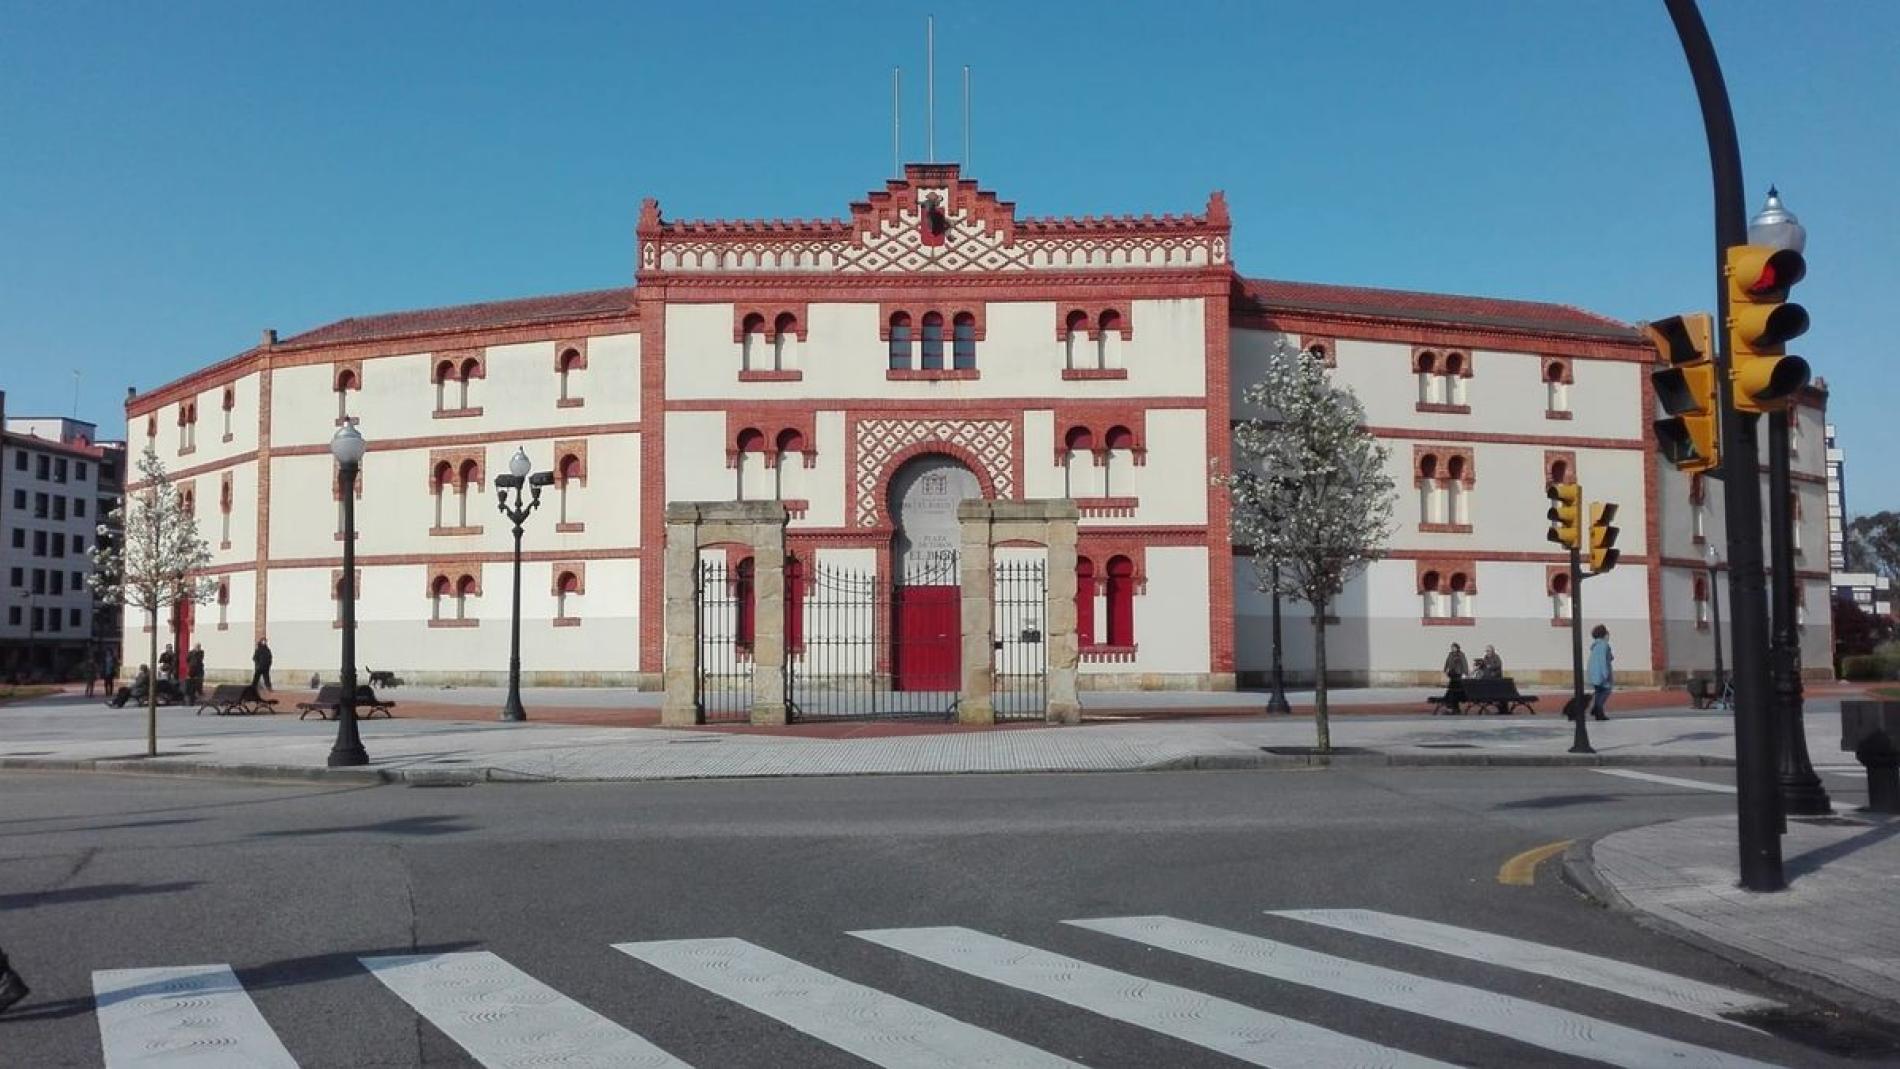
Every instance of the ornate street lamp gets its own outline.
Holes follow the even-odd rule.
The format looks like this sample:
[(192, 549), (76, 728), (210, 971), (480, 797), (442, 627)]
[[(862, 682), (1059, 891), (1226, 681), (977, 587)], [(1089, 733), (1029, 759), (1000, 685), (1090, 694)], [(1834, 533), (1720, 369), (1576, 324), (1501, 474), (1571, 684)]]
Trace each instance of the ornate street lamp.
[(1714, 642), (1714, 692), (1716, 696), (1716, 704), (1723, 708), (1732, 708), (1732, 701), (1726, 685), (1723, 657), (1718, 571), (1721, 560), (1720, 552), (1712, 542), (1705, 546), (1705, 560), (1707, 571), (1707, 582), (1710, 599), (1712, 635)]
[(1271, 636), (1272, 643), (1271, 658), (1271, 690), (1266, 707), (1267, 714), (1291, 714), (1291, 707), (1284, 690), (1282, 659), (1282, 635), (1281, 622), (1282, 596), (1280, 590), (1280, 568), (1276, 565), (1271, 569), (1272, 599)]
[[(1769, 554), (1771, 622), (1770, 659), (1771, 703), (1779, 736), (1779, 781), (1784, 813), (1798, 815), (1824, 815), (1832, 812), (1830, 800), (1811, 764), (1805, 738), (1798, 630), (1796, 620), (1799, 592), (1795, 578), (1790, 441), (1795, 409), (1793, 405), (1770, 413), (1767, 450), (1769, 462)], [(1764, 207), (1749, 221), (1748, 243), (1798, 252), (1805, 250), (1806, 231), (1797, 218), (1782, 205), (1777, 189), (1771, 186)]]
[(352, 420), (336, 431), (329, 447), (338, 465), (343, 521), (342, 589), (339, 593), (341, 616), (341, 664), (337, 738), (327, 760), (328, 767), (364, 766), (370, 761), (360, 739), (356, 714), (355, 613), (354, 490), (366, 444)]
[[(521, 562), (523, 527), (526, 518), (539, 506), (543, 489), (554, 481), (553, 473), (545, 471), (531, 474), (532, 462), (520, 447), (509, 461), (509, 473), (496, 478), (499, 511), (512, 522), (514, 550), (513, 559), (513, 592), (508, 693), (499, 717), (503, 721), (524, 721), (526, 717), (520, 694)], [(529, 490), (529, 497), (524, 504), (523, 486)], [(512, 505), (509, 494), (511, 489), (513, 493)]]

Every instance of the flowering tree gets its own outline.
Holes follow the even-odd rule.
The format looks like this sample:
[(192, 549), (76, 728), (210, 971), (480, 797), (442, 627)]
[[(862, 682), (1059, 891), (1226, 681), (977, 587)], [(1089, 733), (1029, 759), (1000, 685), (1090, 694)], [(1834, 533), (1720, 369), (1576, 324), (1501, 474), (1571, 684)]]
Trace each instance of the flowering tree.
[(1331, 751), (1326, 678), (1326, 612), (1351, 579), (1377, 558), (1393, 531), (1394, 482), (1386, 469), (1388, 452), (1363, 426), (1363, 409), (1350, 389), (1332, 384), (1321, 361), (1281, 344), (1269, 355), (1263, 377), (1243, 392), (1245, 405), (1263, 414), (1241, 421), (1235, 431), (1238, 470), (1220, 479), (1232, 493), (1234, 539), (1251, 548), (1258, 589), (1308, 603), (1312, 607), (1315, 641), (1317, 750)]
[[(149, 664), (156, 667), (158, 660), (158, 623), (160, 610), (183, 602), (202, 603), (214, 597), (216, 583), (201, 573), (210, 563), (210, 549), (200, 534), (195, 517), (187, 512), (154, 449), (148, 445), (138, 461), (139, 489), (130, 492), (110, 516), (111, 524), (100, 524), (90, 555), (94, 568), (88, 582), (98, 597), (146, 612), (151, 643)], [(147, 690), (148, 757), (157, 755), (156, 733), (158, 680), (155, 673)]]

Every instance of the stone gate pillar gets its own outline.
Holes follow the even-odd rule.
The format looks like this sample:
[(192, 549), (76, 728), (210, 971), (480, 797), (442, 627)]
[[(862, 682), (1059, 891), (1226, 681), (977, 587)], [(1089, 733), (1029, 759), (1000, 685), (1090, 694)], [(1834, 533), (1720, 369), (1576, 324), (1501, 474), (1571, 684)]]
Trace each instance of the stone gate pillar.
[(704, 722), (697, 698), (700, 612), (695, 593), (700, 550), (713, 545), (738, 544), (749, 548), (753, 559), (753, 704), (750, 717), (752, 724), (785, 724), (787, 708), (784, 621), (785, 530), (789, 515), (781, 502), (670, 502), (665, 512), (662, 725), (691, 725)]
[(965, 723), (994, 723), (994, 549), (1001, 544), (1029, 543), (1045, 547), (1046, 720), (1056, 723), (1079, 723), (1081, 709), (1076, 679), (1079, 657), (1075, 595), (1079, 510), (1071, 499), (1012, 501), (974, 499), (961, 502), (957, 511), (961, 528), (960, 565), (963, 681), (958, 720)]

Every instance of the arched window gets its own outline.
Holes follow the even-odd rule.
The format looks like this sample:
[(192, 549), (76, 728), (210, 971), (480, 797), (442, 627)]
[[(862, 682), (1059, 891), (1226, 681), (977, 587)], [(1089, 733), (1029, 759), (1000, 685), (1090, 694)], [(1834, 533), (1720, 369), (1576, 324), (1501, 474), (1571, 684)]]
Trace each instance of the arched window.
[(581, 366), (581, 355), (578, 350), (569, 348), (561, 353), (558, 363), (558, 375), (559, 401), (574, 400), (572, 376)]
[(1442, 580), (1439, 572), (1432, 570), (1426, 572), (1422, 577), (1420, 583), (1423, 602), (1423, 615), (1427, 620), (1443, 617), (1442, 589), (1441, 591)]
[(1438, 386), (1439, 380), (1436, 354), (1431, 352), (1419, 353), (1415, 364), (1418, 382), (1418, 400), (1420, 404), (1429, 404), (1439, 402)]
[(477, 377), (480, 367), (479, 361), (472, 357), (463, 361), (460, 369), (459, 386), (459, 408), (466, 409), (470, 407), (470, 386), (471, 380)]
[(469, 575), (464, 575), (458, 580), (456, 588), (456, 620), (467, 619), (468, 598), (478, 594), (476, 579)]
[(1565, 484), (1569, 481), (1569, 463), (1563, 459), (1553, 460), (1548, 471), (1548, 483), (1560, 485)]
[(1571, 615), (1570, 584), (1570, 576), (1565, 572), (1559, 571), (1552, 574), (1549, 581), (1549, 590), (1552, 606), (1552, 621), (1568, 624)]
[(1107, 565), (1106, 614), (1107, 645), (1118, 647), (1133, 647), (1135, 643), (1133, 620), (1133, 602), (1135, 579), (1133, 562), (1126, 556), (1110, 557)]
[(350, 417), (348, 409), (348, 399), (350, 391), (357, 387), (356, 373), (351, 369), (345, 368), (336, 375), (335, 390), (337, 397), (338, 421), (347, 421)]
[(804, 647), (804, 608), (806, 593), (806, 584), (804, 563), (800, 557), (788, 554), (785, 559), (784, 572), (784, 639), (787, 651), (793, 653), (802, 652)]
[(472, 458), (463, 461), (458, 472), (457, 500), (458, 508), (457, 526), (464, 527), (468, 526), (468, 504), (471, 485), (478, 479), (478, 465)]
[(1104, 447), (1106, 454), (1103, 476), (1104, 497), (1130, 496), (1136, 444), (1133, 432), (1125, 426), (1116, 425), (1110, 428), (1104, 438)]
[(430, 589), (431, 611), (431, 621), (438, 621), (443, 619), (444, 600), (451, 596), (453, 585), (447, 575), (439, 575), (434, 578)]
[(1079, 309), (1069, 313), (1066, 319), (1064, 328), (1065, 366), (1072, 369), (1078, 367), (1076, 359), (1076, 346), (1078, 338), (1085, 338), (1088, 330), (1088, 315)]
[(1449, 583), (1450, 587), (1450, 617), (1462, 619), (1470, 616), (1470, 593), (1468, 577), (1462, 571), (1451, 574)]
[(1698, 574), (1692, 579), (1693, 587), (1694, 618), (1697, 628), (1706, 628), (1710, 621), (1709, 590), (1706, 576)]
[(892, 315), (890, 321), (889, 367), (893, 370), (910, 370), (912, 359), (912, 324), (908, 313), (899, 312)]
[(756, 608), (755, 568), (753, 559), (749, 557), (738, 562), (733, 573), (733, 591), (737, 611), (735, 643), (741, 649), (750, 651), (754, 645)]
[(580, 591), (580, 580), (574, 571), (562, 571), (556, 582), (556, 618), (563, 620), (574, 618), (570, 611), (572, 607), (570, 598), (578, 596)]
[(577, 484), (585, 477), (580, 458), (574, 454), (570, 453), (563, 456), (557, 466), (557, 501), (558, 511), (557, 522), (563, 524), (574, 522), (574, 511), (570, 496), (572, 492), (571, 484)]
[(1071, 498), (1081, 498), (1098, 496), (1093, 467), (1093, 436), (1087, 427), (1076, 426), (1067, 431), (1064, 440), (1064, 465), (1065, 495)]
[(233, 485), (228, 474), (220, 486), (220, 500), (221, 546), (226, 548), (230, 546), (231, 515), (233, 507)]
[[(736, 474), (736, 500), (748, 500), (748, 487), (755, 500), (764, 489), (766, 438), (762, 431), (755, 428), (744, 428), (735, 439), (736, 451), (735, 462)], [(748, 479), (748, 467), (752, 473)]]
[(456, 378), (456, 369), (452, 361), (444, 360), (437, 363), (435, 368), (436, 402), (436, 410), (439, 412), (448, 410), (448, 393), (451, 381)]
[(1119, 312), (1111, 309), (1102, 311), (1097, 322), (1095, 367), (1105, 369), (1116, 365), (1119, 361), (1110, 357), (1118, 356), (1118, 348), (1120, 339), (1121, 317)]
[(1445, 357), (1442, 394), (1444, 402), (1451, 404), (1465, 404), (1464, 376), (1466, 359), (1465, 354), (1453, 352)]
[(1547, 410), (1553, 412), (1568, 412), (1568, 386), (1565, 380), (1568, 374), (1567, 365), (1560, 361), (1551, 361), (1545, 369), (1545, 380), (1547, 396)]
[(448, 461), (442, 461), (436, 465), (431, 477), (431, 485), (434, 502), (434, 519), (433, 526), (439, 528), (443, 526), (444, 515), (443, 500), (448, 488), (454, 477), (453, 467)]
[(760, 313), (747, 314), (742, 323), (742, 341), (741, 364), (742, 370), (759, 370), (765, 343), (766, 321)]
[(1420, 524), (1428, 524), (1439, 522), (1437, 502), (1438, 490), (1438, 459), (1436, 455), (1428, 453), (1419, 458), (1417, 476), (1419, 494)]
[[(791, 428), (786, 428), (780, 432), (776, 442), (776, 461), (773, 472), (774, 497), (781, 500), (785, 500), (789, 491), (797, 487), (788, 487), (786, 474), (788, 469), (793, 472), (792, 481), (796, 481), (799, 468), (807, 451), (806, 441), (801, 431)], [(797, 498), (798, 494), (792, 492), (791, 497)]]
[(231, 440), (233, 436), (233, 411), (235, 407), (235, 388), (227, 385), (222, 392), (222, 411), (223, 425), (222, 436), (225, 441)]
[(785, 370), (793, 366), (794, 347), (796, 343), (798, 324), (795, 316), (788, 312), (779, 314), (775, 321), (772, 340), (773, 370)]
[(925, 313), (922, 322), (921, 357), (920, 367), (924, 370), (943, 370), (943, 318), (938, 312)]
[(1456, 525), (1469, 524), (1469, 507), (1465, 484), (1466, 460), (1461, 456), (1453, 456), (1447, 461), (1445, 485), (1448, 501), (1447, 517), (1449, 523)]
[(1089, 558), (1078, 556), (1076, 566), (1076, 623), (1078, 646), (1086, 648), (1096, 645), (1095, 616), (1096, 577), (1093, 563)]
[(955, 316), (953, 322), (953, 368), (963, 370), (976, 369), (975, 339), (975, 320), (973, 315), (963, 311)]
[(217, 589), (218, 621), (218, 628), (222, 630), (228, 626), (228, 611), (230, 592), (228, 580), (220, 580)]

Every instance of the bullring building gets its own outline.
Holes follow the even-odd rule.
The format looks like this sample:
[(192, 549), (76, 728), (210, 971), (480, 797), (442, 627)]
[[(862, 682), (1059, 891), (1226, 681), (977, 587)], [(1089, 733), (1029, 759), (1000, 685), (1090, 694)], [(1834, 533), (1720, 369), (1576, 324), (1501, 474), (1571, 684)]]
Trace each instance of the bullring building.
[[(1359, 396), (1400, 491), (1390, 549), (1338, 601), (1328, 656), (1342, 683), (1435, 680), (1448, 644), (1497, 647), (1515, 678), (1557, 680), (1570, 671), (1566, 558), (1545, 539), (1545, 483), (1580, 480), (1589, 499), (1620, 503), (1622, 565), (1586, 589), (1587, 618), (1610, 626), (1622, 675), (1633, 683), (1707, 670), (1712, 654), (1708, 544), (1721, 542), (1719, 489), (1658, 464), (1650, 440), (1649, 348), (1635, 326), (1565, 305), (1250, 278), (1233, 262), (1228, 204), (1217, 191), (1193, 214), (1030, 217), (946, 164), (913, 165), (833, 219), (671, 220), (652, 199), (639, 208), (632, 286), (351, 318), (258, 345), (127, 400), (129, 447), (152, 445), (175, 477), (213, 552), (216, 598), (161, 621), (161, 641), (203, 644), (212, 676), (247, 676), (253, 642), (268, 635), (281, 680), (335, 674), (342, 539), (331, 435), (352, 419), (370, 443), (357, 488), (358, 646), (367, 665), (421, 681), (495, 682), (508, 662), (511, 536), (489, 493), (518, 446), (555, 479), (526, 535), (522, 647), (528, 682), (656, 686), (661, 673), (662, 547), (669, 501), (780, 500), (790, 515), (785, 547), (799, 569), (851, 568), (896, 585), (960, 498), (1071, 498), (1079, 509), (1076, 606), (1082, 688), (1225, 688), (1255, 681), (1268, 662), (1268, 611), (1213, 477), (1231, 464), (1230, 428), (1265, 356), (1280, 344), (1314, 354)], [(1823, 439), (1824, 391), (1800, 399), (1795, 463), (1806, 664), (1828, 664), (1828, 541)], [(1285, 661), (1295, 679), (1310, 673), (1305, 607), (1288, 604)], [(879, 627), (894, 645), (922, 616)], [(142, 621), (132, 618), (126, 649), (144, 649)]]

